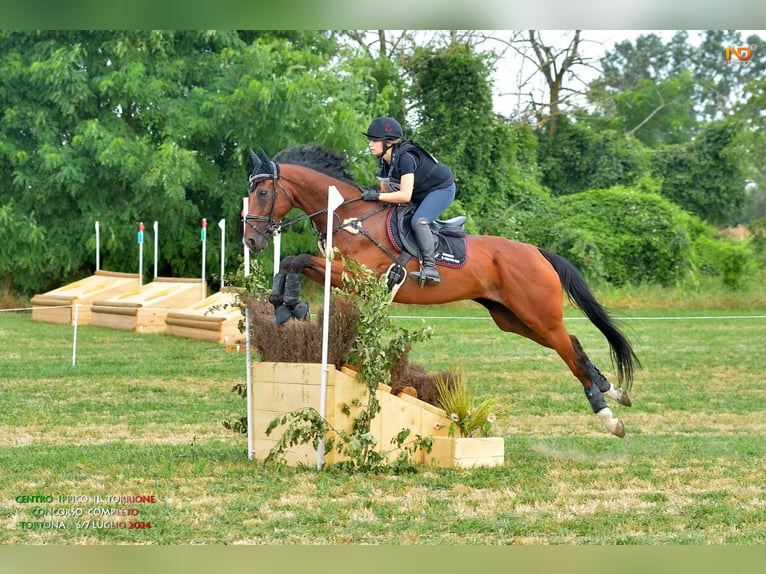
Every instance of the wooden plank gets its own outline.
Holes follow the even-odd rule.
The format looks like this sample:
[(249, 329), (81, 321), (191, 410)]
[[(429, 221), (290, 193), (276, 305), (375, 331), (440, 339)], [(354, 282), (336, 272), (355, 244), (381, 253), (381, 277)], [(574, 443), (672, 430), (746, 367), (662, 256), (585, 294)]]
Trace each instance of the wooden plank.
[(502, 437), (471, 438), (433, 437), (433, 445), (430, 453), (425, 455), (426, 464), (444, 468), (459, 468), (490, 467), (504, 464), (504, 441)]
[(37, 321), (65, 324), (73, 324), (74, 318), (74, 304), (80, 304), (77, 315), (78, 324), (89, 324), (92, 317), (90, 306), (95, 300), (112, 297), (136, 288), (139, 282), (138, 274), (113, 272), (100, 270), (90, 276), (58, 288), (43, 294), (35, 295), (32, 299), (32, 320)]
[[(407, 395), (398, 397), (390, 393), (390, 387), (381, 384), (376, 392), (381, 409), (371, 423), (370, 431), (376, 439), (379, 450), (388, 452), (391, 460), (397, 455), (391, 440), (404, 429), (410, 429), (409, 442), (417, 435), (433, 438), (434, 446), (430, 455), (420, 450), (414, 462), (449, 468), (468, 468), (476, 466), (495, 466), (504, 462), (504, 441), (501, 437), (463, 439), (448, 437), (449, 422), (444, 411)], [(265, 429), (272, 420), (291, 411), (308, 406), (318, 409), (321, 389), (321, 364), (259, 362), (252, 366), (253, 389), (253, 421), (255, 428), (256, 458), (264, 458), (258, 453), (268, 452), (280, 435), (277, 428), (270, 438), (265, 436)], [(354, 372), (344, 369), (338, 371), (331, 365), (328, 369), (327, 402), (327, 421), (337, 430), (350, 430), (354, 418), (361, 407), (351, 406), (356, 398), (366, 405), (367, 387), (356, 379)], [(289, 464), (316, 464), (316, 454), (311, 447), (305, 446), (287, 454), (286, 459)], [(340, 457), (334, 451), (325, 459), (328, 464), (339, 461)], [(350, 416), (342, 412), (347, 404), (351, 410)]]
[(170, 311), (188, 306), (200, 300), (201, 279), (164, 278), (158, 277), (151, 283), (108, 299), (94, 301), (91, 309), (92, 313), (91, 324), (104, 327), (150, 333), (157, 333), (165, 330), (165, 317)]

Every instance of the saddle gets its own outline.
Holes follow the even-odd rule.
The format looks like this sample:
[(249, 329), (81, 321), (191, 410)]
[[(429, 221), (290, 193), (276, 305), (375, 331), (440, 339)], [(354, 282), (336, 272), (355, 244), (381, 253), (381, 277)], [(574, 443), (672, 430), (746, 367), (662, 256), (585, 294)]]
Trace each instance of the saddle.
[[(436, 264), (442, 266), (453, 268), (461, 268), (466, 264), (467, 256), (467, 246), (464, 226), (467, 216), (459, 216), (446, 220), (436, 219), (431, 225), (435, 246), (434, 252)], [(387, 214), (386, 227), (389, 239), (398, 253), (407, 254), (412, 258), (418, 258), (419, 249), (413, 235), (411, 224), (414, 208), (411, 204), (400, 204), (390, 208)]]

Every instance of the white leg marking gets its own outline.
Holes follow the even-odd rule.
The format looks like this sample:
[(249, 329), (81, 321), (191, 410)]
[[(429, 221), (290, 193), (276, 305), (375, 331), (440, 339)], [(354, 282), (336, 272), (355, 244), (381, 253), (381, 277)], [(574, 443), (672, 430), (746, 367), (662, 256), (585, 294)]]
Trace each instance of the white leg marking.
[(607, 429), (613, 434), (621, 438), (625, 436), (625, 429), (624, 424), (620, 419), (614, 418), (611, 409), (607, 407), (595, 414), (602, 422)]
[(609, 388), (606, 392), (602, 393), (606, 395), (615, 401), (619, 401), (620, 396), (620, 392), (616, 389), (614, 387), (610, 382), (609, 384)]

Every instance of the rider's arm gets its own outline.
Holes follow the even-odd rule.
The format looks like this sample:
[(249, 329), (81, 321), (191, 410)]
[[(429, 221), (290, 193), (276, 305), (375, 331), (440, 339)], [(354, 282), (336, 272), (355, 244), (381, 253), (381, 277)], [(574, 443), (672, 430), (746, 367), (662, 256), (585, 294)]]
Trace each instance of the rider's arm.
[(381, 192), (379, 200), (392, 203), (406, 203), (411, 201), (414, 185), (414, 173), (402, 174), (400, 181), (400, 189), (396, 191), (389, 191), (384, 182), (381, 182)]

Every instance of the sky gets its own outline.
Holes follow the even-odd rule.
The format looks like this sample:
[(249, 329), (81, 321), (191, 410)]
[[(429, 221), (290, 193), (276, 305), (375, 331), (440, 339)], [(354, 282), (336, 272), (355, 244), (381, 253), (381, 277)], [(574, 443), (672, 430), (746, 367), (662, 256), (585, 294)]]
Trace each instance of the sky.
[[(498, 61), (493, 78), (494, 107), (496, 112), (507, 117), (513, 114), (515, 109), (524, 103), (520, 98), (517, 86), (523, 83), (521, 79), (531, 75), (535, 68), (533, 63), (527, 61), (508, 47), (503, 58)], [(583, 58), (591, 60), (594, 65), (598, 66), (598, 60), (613, 48), (615, 44), (625, 40), (635, 41), (638, 36), (653, 33), (660, 36), (666, 41), (670, 40), (677, 30), (581, 30), (579, 51)], [(570, 42), (574, 34), (573, 30), (545, 30), (542, 34), (543, 42), (565, 47)], [(539, 73), (526, 90), (533, 89), (537, 100), (543, 99), (547, 93), (544, 80)], [(597, 77), (599, 71), (582, 66), (577, 66), (582, 88)], [(742, 30), (741, 35), (743, 39), (754, 33), (766, 39), (766, 30)], [(699, 30), (687, 30), (689, 43), (693, 45), (698, 42)], [(506, 39), (510, 38), (511, 31), (491, 31), (493, 35)], [(503, 44), (498, 41), (495, 50), (503, 50)], [(576, 80), (570, 80), (566, 83), (573, 87), (577, 84)]]

